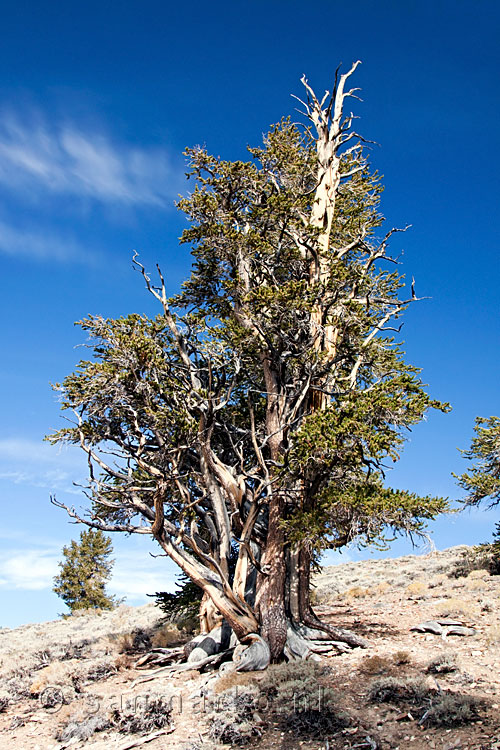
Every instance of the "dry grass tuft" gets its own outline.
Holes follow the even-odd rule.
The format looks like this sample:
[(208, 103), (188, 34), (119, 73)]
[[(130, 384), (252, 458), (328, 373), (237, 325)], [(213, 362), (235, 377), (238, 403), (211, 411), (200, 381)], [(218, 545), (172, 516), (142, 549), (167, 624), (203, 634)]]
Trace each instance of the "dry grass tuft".
[(216, 681), (214, 687), (214, 693), (219, 694), (237, 688), (249, 686), (253, 685), (258, 678), (253, 677), (252, 673), (239, 673), (235, 671), (229, 671), (219, 677)]
[(488, 570), (480, 569), (476, 569), (478, 570), (472, 570), (467, 577), (468, 580), (479, 579), (483, 579), (490, 578), (490, 574)]
[(424, 597), (428, 592), (428, 585), (420, 581), (416, 581), (409, 584), (406, 588), (406, 593), (409, 597), (413, 597), (418, 599)]
[(409, 652), (401, 650), (396, 652), (391, 656), (394, 662), (397, 666), (408, 664), (411, 662), (411, 657)]
[(33, 695), (39, 695), (43, 690), (49, 686), (71, 684), (73, 676), (77, 667), (76, 663), (55, 661), (43, 669), (39, 670), (35, 678), (31, 683), (29, 687), (29, 692)]
[(394, 661), (386, 657), (382, 657), (377, 655), (366, 657), (361, 662), (360, 668), (362, 673), (376, 675), (389, 673), (394, 666)]
[(487, 631), (485, 635), (486, 640), (489, 645), (500, 645), (500, 625), (495, 625), (490, 627)]
[(443, 653), (430, 661), (427, 665), (425, 671), (432, 674), (443, 674), (458, 671), (458, 662), (456, 654), (452, 653)]
[(151, 639), (152, 646), (158, 648), (166, 648), (178, 645), (186, 641), (188, 637), (186, 632), (181, 630), (175, 625), (167, 623), (155, 631)]
[(435, 609), (436, 614), (443, 617), (452, 616), (461, 616), (472, 617), (476, 614), (476, 610), (474, 606), (462, 599), (456, 598), (451, 598), (443, 602), (436, 604)]
[(375, 595), (381, 595), (391, 588), (391, 586), (389, 582), (384, 580), (380, 582), (372, 589)]
[(351, 599), (355, 599), (367, 597), (370, 593), (370, 589), (357, 586), (354, 586), (347, 590), (341, 594), (339, 594), (339, 598)]
[(487, 584), (484, 579), (472, 578), (468, 577), (464, 582), (464, 586), (467, 590), (472, 591), (483, 591), (487, 588)]

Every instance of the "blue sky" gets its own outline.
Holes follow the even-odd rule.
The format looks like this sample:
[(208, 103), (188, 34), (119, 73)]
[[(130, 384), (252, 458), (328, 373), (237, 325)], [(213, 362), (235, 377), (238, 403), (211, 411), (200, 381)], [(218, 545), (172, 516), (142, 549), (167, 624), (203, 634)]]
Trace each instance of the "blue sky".
[[(349, 6), (320, 0), (312, 6), (290, 0), (171, 4), (151, 2), (3, 3), (0, 48), (0, 238), (2, 342), (0, 369), (0, 626), (53, 618), (65, 607), (50, 590), (62, 546), (81, 532), (48, 502), (51, 491), (67, 503), (79, 505), (82, 497), (72, 483), (85, 476), (85, 462), (77, 451), (61, 451), (42, 442), (43, 436), (60, 425), (59, 406), (49, 385), (68, 374), (82, 355), (83, 336), (73, 323), (90, 313), (110, 316), (155, 310), (130, 262), (134, 248), (148, 267), (159, 261), (174, 293), (189, 269), (189, 253), (176, 242), (184, 224), (172, 201), (186, 189), (182, 150), (199, 143), (225, 158), (246, 158), (245, 145), (258, 145), (269, 125), (295, 109), (291, 94), (301, 95), (300, 77), (304, 72), (317, 91), (330, 87), (336, 65), (362, 59), (354, 84), (362, 88), (363, 103), (354, 103), (360, 132), (381, 145), (373, 149), (372, 163), (384, 176), (383, 210), (389, 226), (413, 225), (406, 235), (397, 235), (391, 247), (396, 255), (404, 249), (403, 270), (415, 276), (417, 293), (431, 297), (408, 312), (404, 333), (408, 360), (420, 366), (432, 396), (452, 402), (451, 415), (434, 414), (414, 431), (389, 482), (416, 492), (461, 497), (450, 472), (466, 468), (456, 448), (469, 445), (475, 417), (500, 413), (498, 382), (500, 333), (498, 305), (499, 241), (496, 224), (499, 196), (500, 6), (495, 2), (357, 0)], [(147, 539), (115, 539), (115, 575), (110, 589), (135, 604), (145, 601), (145, 593), (171, 587), (175, 571), (163, 558), (151, 559)], [(497, 512), (478, 511), (437, 521), (431, 528), (437, 548), (486, 540)], [(409, 544), (398, 542), (391, 554), (411, 552)]]

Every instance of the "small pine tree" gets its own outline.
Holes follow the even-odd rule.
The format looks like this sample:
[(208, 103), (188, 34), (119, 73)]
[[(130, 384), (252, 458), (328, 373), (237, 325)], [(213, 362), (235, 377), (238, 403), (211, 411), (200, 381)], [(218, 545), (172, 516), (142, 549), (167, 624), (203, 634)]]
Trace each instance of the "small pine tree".
[(60, 571), (59, 575), (55, 577), (53, 591), (60, 596), (72, 612), (82, 609), (113, 609), (118, 602), (115, 597), (109, 596), (105, 590), (105, 584), (109, 580), (114, 560), (108, 558), (112, 552), (112, 541), (100, 530), (95, 530), (91, 528), (80, 533), (80, 542), (72, 540), (69, 547), (63, 547), (64, 560), (59, 563)]

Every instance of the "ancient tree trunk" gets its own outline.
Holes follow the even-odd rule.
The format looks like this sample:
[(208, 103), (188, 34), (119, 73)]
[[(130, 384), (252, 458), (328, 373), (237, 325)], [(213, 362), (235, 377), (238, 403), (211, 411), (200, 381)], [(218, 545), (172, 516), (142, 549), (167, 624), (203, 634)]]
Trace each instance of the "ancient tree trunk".
[(269, 646), (272, 661), (277, 661), (281, 657), (286, 640), (287, 626), (287, 619), (285, 607), (285, 592), (286, 570), (285, 547), (284, 533), (281, 525), (283, 504), (280, 497), (275, 497), (271, 503), (269, 513), (269, 523), (266, 547), (262, 562), (263, 571), (259, 574), (257, 584), (257, 599), (256, 604), (260, 618), (261, 634)]

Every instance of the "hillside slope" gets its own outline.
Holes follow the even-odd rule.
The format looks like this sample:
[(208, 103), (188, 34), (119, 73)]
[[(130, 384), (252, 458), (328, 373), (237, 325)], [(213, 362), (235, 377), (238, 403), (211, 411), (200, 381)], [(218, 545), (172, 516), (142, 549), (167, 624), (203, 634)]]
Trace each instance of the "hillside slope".
[[(26, 750), (62, 750), (67, 747), (122, 750), (143, 745), (151, 750), (210, 750), (214, 747), (241, 747), (248, 743), (263, 748), (318, 750), (325, 748), (422, 749), (500, 750), (500, 578), (479, 569), (460, 579), (451, 576), (467, 548), (457, 547), (428, 555), (350, 563), (325, 568), (314, 580), (317, 611), (328, 621), (354, 630), (368, 639), (370, 648), (326, 656), (319, 670), (313, 663), (272, 668), (267, 676), (259, 673), (245, 675), (162, 671), (157, 673), (135, 666), (142, 653), (152, 647), (176, 644), (183, 636), (152, 603), (138, 608), (122, 606), (113, 612), (79, 616), (53, 622), (0, 630), (0, 748), (22, 748)], [(317, 684), (323, 705), (300, 707), (287, 686)], [(431, 620), (440, 633), (410, 629)], [(280, 690), (269, 689), (269, 679), (282, 683)], [(292, 684), (290, 670), (297, 670)]]

